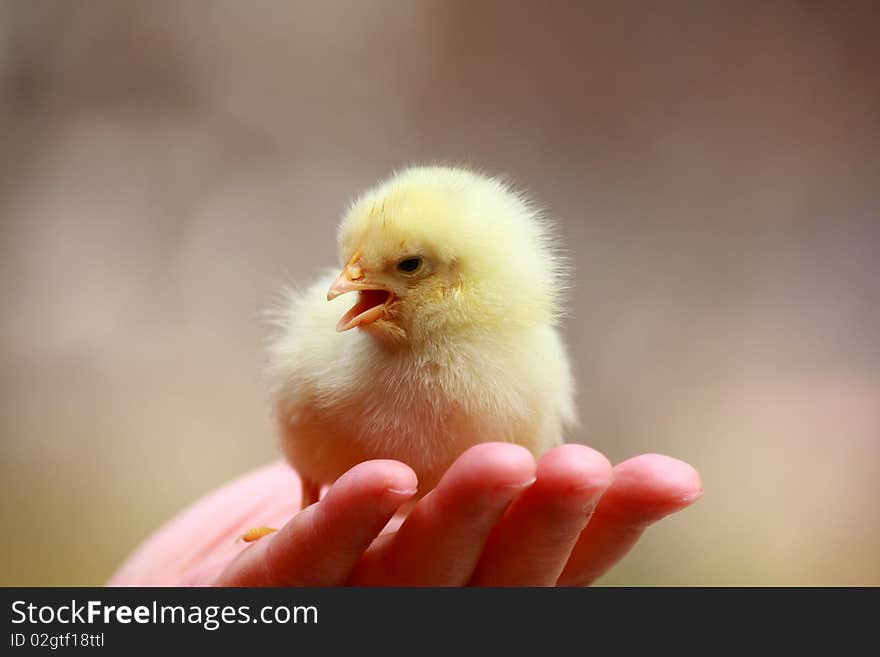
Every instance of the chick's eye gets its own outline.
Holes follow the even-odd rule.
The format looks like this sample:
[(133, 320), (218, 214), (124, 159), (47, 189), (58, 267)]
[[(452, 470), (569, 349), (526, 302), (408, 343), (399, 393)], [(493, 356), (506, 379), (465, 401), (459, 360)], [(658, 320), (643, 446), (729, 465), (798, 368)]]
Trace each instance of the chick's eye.
[(423, 261), (421, 257), (411, 257), (401, 260), (397, 265), (397, 269), (402, 272), (407, 273), (415, 273), (422, 265)]

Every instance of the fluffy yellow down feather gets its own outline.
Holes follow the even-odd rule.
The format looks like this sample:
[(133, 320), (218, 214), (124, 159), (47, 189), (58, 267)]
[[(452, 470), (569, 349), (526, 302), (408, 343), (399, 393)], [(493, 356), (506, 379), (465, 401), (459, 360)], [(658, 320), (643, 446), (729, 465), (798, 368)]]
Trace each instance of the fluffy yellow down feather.
[(376, 458), (398, 459), (413, 468), (419, 479), (419, 496), (431, 489), (454, 459), (470, 446), (485, 441), (514, 441), (538, 456), (562, 441), (565, 431), (574, 424), (573, 383), (566, 352), (557, 330), (564, 271), (547, 222), (526, 198), (501, 181), (460, 168), (416, 167), (400, 172), (354, 201), (337, 230), (341, 270), (321, 278), (302, 294), (293, 294), (279, 316), (279, 332), (271, 343), (270, 370), (284, 452), (303, 479), (303, 506), (316, 501), (321, 484), (329, 484), (358, 462)]

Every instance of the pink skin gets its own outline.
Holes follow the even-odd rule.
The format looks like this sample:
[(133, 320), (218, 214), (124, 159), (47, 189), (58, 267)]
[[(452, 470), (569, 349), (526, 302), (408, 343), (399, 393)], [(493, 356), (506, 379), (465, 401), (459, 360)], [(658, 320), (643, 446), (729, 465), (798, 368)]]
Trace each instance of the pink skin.
[[(350, 585), (381, 586), (439, 585), (522, 586), (578, 586), (592, 583), (626, 555), (649, 525), (695, 502), (703, 492), (699, 476), (691, 466), (670, 457), (650, 454), (635, 457), (612, 468), (606, 458), (591, 448), (573, 444), (557, 447), (536, 462), (525, 449), (511, 444), (487, 443), (470, 448), (450, 468), (435, 489), (416, 504), (405, 519), (394, 514), (413, 495), (418, 483), (412, 469), (399, 462), (381, 459), (356, 465), (329, 488), (321, 501), (298, 513), (300, 480), (284, 462), (261, 468), (211, 493), (170, 522), (139, 548), (110, 580), (110, 586), (327, 586)], [(279, 531), (249, 545), (235, 540), (249, 528), (263, 525), (280, 527)]]

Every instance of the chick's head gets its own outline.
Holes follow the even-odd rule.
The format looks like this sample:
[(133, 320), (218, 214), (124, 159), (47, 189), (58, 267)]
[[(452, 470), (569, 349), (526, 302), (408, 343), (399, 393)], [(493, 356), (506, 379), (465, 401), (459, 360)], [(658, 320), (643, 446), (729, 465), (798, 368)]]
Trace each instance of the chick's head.
[(390, 342), (435, 340), (457, 335), (505, 331), (555, 321), (562, 282), (561, 261), (553, 246), (548, 224), (527, 200), (500, 180), (483, 176), (464, 169), (440, 167), (414, 167), (395, 175), (354, 201), (339, 226), (338, 247), (343, 271), (328, 291), (328, 300), (354, 290), (359, 295), (355, 304), (340, 320), (336, 330), (346, 331), (356, 327)]

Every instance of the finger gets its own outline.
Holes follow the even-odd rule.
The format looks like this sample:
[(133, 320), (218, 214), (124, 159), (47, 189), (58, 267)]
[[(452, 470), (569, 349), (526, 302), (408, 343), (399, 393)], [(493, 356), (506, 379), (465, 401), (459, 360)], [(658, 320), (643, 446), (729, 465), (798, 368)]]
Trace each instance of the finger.
[(471, 584), (483, 586), (551, 586), (556, 583), (568, 560), (572, 550), (600, 498), (612, 482), (612, 467), (606, 458), (597, 451), (582, 445), (570, 444), (554, 448), (538, 462), (536, 482), (516, 499), (493, 531), (482, 554)]
[(512, 500), (535, 481), (535, 461), (528, 451), (517, 445), (498, 443), (485, 443), (469, 448), (446, 472), (437, 487), (417, 503), (397, 532), (368, 553), (355, 573), (352, 582), (358, 585), (380, 584), (403, 586), (449, 586), (464, 585), (470, 578), (488, 536)]
[(323, 499), (295, 515), (281, 530), (262, 539), (245, 549), (214, 583), (218, 586), (331, 586), (343, 584), (366, 549), (401, 505), (416, 492), (417, 480), (413, 471), (402, 463), (388, 460), (376, 460), (362, 463), (351, 469), (335, 482)]
[(648, 454), (627, 460), (614, 468), (614, 481), (600, 501), (592, 518), (573, 549), (572, 555), (559, 580), (559, 585), (568, 586), (588, 585), (606, 572), (630, 551), (647, 527), (670, 514), (684, 509), (699, 499), (702, 494), (702, 485), (698, 474), (690, 465), (667, 456)]

